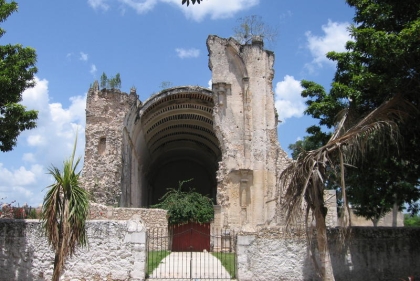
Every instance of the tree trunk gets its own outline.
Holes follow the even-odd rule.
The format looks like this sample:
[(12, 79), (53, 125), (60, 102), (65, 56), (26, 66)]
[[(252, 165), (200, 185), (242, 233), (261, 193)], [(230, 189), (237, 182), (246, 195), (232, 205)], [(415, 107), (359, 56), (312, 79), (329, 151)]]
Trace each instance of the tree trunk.
[[(397, 219), (399, 206), (398, 205), (395, 201), (394, 203), (392, 213), (392, 225), (393, 227), (397, 227)], [(396, 195), (395, 196), (396, 198)]]
[(319, 210), (314, 210), (315, 214), (317, 234), (316, 234), (319, 253), (320, 257), (320, 261), (321, 277), (323, 281), (334, 281), (335, 279), (333, 274), (333, 270), (331, 260), (328, 244), (327, 232), (324, 214)]
[(58, 249), (56, 249), (54, 263), (54, 267), (53, 272), (52, 281), (59, 281), (60, 274), (62, 270), (61, 266), (62, 264), (62, 260), (61, 262), (62, 257), (63, 239), (63, 237), (61, 232), (60, 230), (59, 237)]

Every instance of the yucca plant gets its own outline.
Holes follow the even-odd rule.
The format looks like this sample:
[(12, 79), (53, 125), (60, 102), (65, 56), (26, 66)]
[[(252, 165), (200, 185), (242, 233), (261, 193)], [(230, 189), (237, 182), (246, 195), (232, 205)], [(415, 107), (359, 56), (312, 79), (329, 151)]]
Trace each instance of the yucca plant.
[(76, 137), (71, 157), (64, 161), (63, 171), (60, 171), (56, 166), (51, 166), (48, 170), (48, 174), (53, 176), (55, 182), (48, 187), (48, 191), (44, 198), (42, 210), (42, 224), (49, 243), (55, 251), (54, 268), (52, 280), (55, 281), (59, 280), (66, 258), (74, 254), (78, 245), (86, 247), (87, 239), (85, 224), (88, 214), (89, 203), (87, 191), (80, 186), (79, 178), (80, 172), (75, 172), (80, 161), (80, 157), (75, 160), (75, 153), (77, 142), (77, 137)]

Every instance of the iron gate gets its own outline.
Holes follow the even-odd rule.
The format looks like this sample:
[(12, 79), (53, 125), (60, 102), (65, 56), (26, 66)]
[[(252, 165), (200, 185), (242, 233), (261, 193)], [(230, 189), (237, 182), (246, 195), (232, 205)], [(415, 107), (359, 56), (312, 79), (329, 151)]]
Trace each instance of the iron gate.
[(180, 226), (174, 226), (169, 228), (169, 230), (157, 229), (148, 229), (146, 273), (146, 279), (182, 279), (186, 280), (225, 279), (236, 279), (236, 237), (233, 232), (227, 229), (210, 229), (210, 225), (188, 224)]

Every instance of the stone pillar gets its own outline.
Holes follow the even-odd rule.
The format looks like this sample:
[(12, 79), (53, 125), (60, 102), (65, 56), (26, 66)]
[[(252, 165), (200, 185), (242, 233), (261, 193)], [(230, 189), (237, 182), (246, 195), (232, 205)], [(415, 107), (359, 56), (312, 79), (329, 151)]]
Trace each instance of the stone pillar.
[(249, 249), (253, 243), (255, 239), (255, 235), (238, 235), (237, 238), (237, 279), (243, 281), (250, 281), (254, 280), (253, 275), (251, 268), (250, 262), (251, 260), (250, 255), (250, 251)]
[(126, 243), (132, 243), (132, 254), (134, 258), (133, 266), (129, 272), (130, 280), (136, 281), (140, 281), (145, 280), (146, 256), (146, 228), (144, 224), (137, 220), (135, 221), (131, 220), (127, 222), (127, 232), (124, 241)]

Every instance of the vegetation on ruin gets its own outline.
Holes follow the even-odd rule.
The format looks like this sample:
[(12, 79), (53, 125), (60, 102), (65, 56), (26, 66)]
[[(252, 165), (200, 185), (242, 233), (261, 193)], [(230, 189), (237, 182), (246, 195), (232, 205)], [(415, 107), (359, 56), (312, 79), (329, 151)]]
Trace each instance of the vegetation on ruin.
[[(300, 203), (305, 200), (316, 222), (317, 236), (317, 246), (320, 256), (320, 263), (315, 263), (321, 274), (323, 280), (334, 280), (328, 248), (325, 223), (326, 209), (323, 198), (323, 192), (328, 184), (339, 186), (340, 202), (347, 210), (350, 202), (357, 210), (359, 215), (375, 219), (387, 212), (396, 204), (401, 209), (404, 203), (409, 205), (408, 209), (412, 214), (418, 211), (420, 164), (418, 156), (420, 149), (419, 94), (420, 84), (420, 3), (416, 0), (399, 1), (394, 0), (347, 0), (348, 5), (355, 8), (354, 24), (349, 29), (354, 41), (348, 42), (346, 46), (347, 51), (342, 53), (330, 52), (326, 56), (337, 63), (337, 69), (329, 93), (319, 84), (309, 81), (302, 81), (303, 91), (302, 96), (308, 98), (306, 114), (320, 120), (319, 125), (308, 128), (309, 135), (304, 140), (306, 144), (296, 144), (296, 148), (305, 150), (297, 156), (295, 162), (282, 173), (281, 180), (288, 185), (286, 196), (287, 225), (291, 226), (301, 216)], [(329, 128), (327, 132), (321, 130), (325, 127)], [(368, 198), (379, 200), (364, 200)]]
[[(35, 85), (34, 76), (37, 71), (35, 66), (36, 60), (36, 54), (34, 49), (17, 44), (13, 45), (9, 44), (0, 46), (0, 87), (1, 91), (0, 98), (0, 151), (4, 152), (11, 151), (16, 144), (17, 138), (22, 131), (32, 129), (36, 127), (36, 120), (38, 116), (38, 112), (34, 110), (27, 110), (26, 107), (19, 103), (22, 99), (22, 95), (23, 91)], [(0, 22), (5, 21), (10, 15), (18, 10), (18, 5), (15, 1), (7, 2), (4, 0), (0, 0)], [(5, 31), (0, 27), (0, 38), (4, 35)]]
[(180, 181), (177, 189), (169, 188), (158, 204), (151, 206), (153, 208), (160, 208), (168, 211), (168, 221), (170, 225), (178, 224), (182, 224), (190, 222), (207, 223), (213, 220), (214, 216), (214, 210), (211, 198), (203, 195), (191, 189), (187, 191), (183, 191), (183, 185), (193, 180), (192, 178), (188, 180)]
[(275, 42), (278, 36), (278, 32), (275, 28), (271, 27), (264, 23), (261, 16), (252, 15), (237, 19), (238, 25), (233, 28), (234, 34), (233, 38), (242, 44), (246, 44), (251, 43), (253, 39), (257, 38), (265, 41), (266, 42)]
[(55, 252), (54, 267), (52, 281), (58, 281), (67, 257), (71, 256), (75, 253), (77, 246), (87, 246), (87, 236), (85, 227), (85, 223), (88, 213), (89, 204), (87, 191), (81, 187), (79, 180), (80, 172), (75, 172), (80, 161), (80, 157), (75, 160), (75, 153), (77, 142), (77, 137), (74, 144), (72, 155), (68, 159), (64, 161), (63, 169), (61, 172), (56, 166), (49, 167), (49, 174), (54, 178), (55, 182), (49, 186), (44, 199), (41, 216), (42, 216), (42, 224), (49, 243), (53, 248)]
[(100, 86), (103, 90), (105, 88), (116, 89), (120, 89), (121, 87), (121, 78), (119, 73), (116, 74), (115, 77), (112, 77), (108, 78), (104, 71), (100, 78)]

